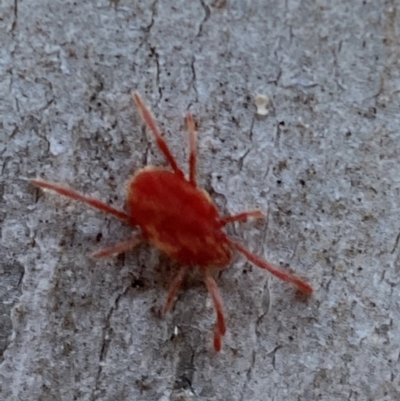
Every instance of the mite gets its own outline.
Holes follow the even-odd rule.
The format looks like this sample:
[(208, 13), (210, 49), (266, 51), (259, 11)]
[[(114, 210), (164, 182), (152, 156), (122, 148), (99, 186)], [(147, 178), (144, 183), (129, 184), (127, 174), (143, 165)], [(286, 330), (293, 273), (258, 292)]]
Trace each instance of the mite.
[(206, 287), (211, 296), (216, 314), (216, 324), (214, 330), (214, 347), (217, 352), (221, 350), (223, 337), (226, 332), (226, 327), (221, 296), (211, 270), (225, 268), (231, 263), (233, 251), (237, 251), (244, 255), (248, 260), (257, 266), (268, 271), (279, 278), (293, 284), (305, 294), (311, 295), (313, 289), (308, 283), (297, 277), (273, 266), (252, 253), (238, 242), (228, 237), (223, 228), (229, 223), (245, 221), (249, 218), (262, 218), (263, 214), (259, 210), (248, 211), (233, 215), (222, 216), (206, 191), (198, 187), (196, 179), (197, 134), (191, 113), (186, 116), (189, 140), (189, 175), (186, 177), (170, 150), (157, 125), (152, 114), (142, 100), (138, 93), (133, 93), (133, 99), (147, 128), (152, 132), (159, 148), (169, 163), (170, 168), (148, 166), (136, 172), (128, 182), (127, 193), (126, 211), (120, 211), (96, 199), (79, 193), (60, 185), (37, 179), (32, 179), (31, 183), (36, 186), (85, 203), (94, 208), (112, 215), (140, 231), (130, 238), (111, 247), (99, 250), (93, 256), (97, 258), (104, 258), (128, 251), (147, 241), (179, 263), (180, 267), (171, 285), (163, 311), (165, 313), (169, 311), (185, 277), (186, 269), (198, 267), (203, 274)]

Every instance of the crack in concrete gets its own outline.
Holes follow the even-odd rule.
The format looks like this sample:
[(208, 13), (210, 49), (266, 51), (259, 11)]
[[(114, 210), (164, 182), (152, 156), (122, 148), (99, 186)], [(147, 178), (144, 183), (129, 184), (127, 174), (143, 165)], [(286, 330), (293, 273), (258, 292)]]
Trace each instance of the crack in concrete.
[(144, 29), (149, 33), (154, 24), (155, 18), (155, 17), (157, 14), (156, 10), (156, 6), (158, 2), (158, 0), (155, 0), (151, 6), (151, 19), (150, 24)]
[(91, 401), (95, 401), (98, 397), (97, 396), (98, 386), (102, 372), (103, 368), (103, 361), (106, 359), (111, 341), (112, 329), (110, 325), (110, 321), (112, 317), (114, 312), (118, 309), (119, 302), (122, 297), (125, 296), (131, 287), (129, 284), (116, 298), (106, 317), (106, 322), (105, 327), (103, 331), (101, 351), (100, 351), (98, 367), (94, 388), (92, 394)]
[(156, 45), (151, 45), (151, 41), (149, 40), (150, 32), (153, 27), (155, 22), (155, 18), (157, 15), (157, 6), (158, 0), (155, 0), (150, 7), (151, 11), (151, 20), (149, 24), (143, 29), (147, 34), (145, 39), (142, 42), (138, 48), (139, 49), (144, 43), (148, 44), (151, 54), (154, 58), (156, 63), (156, 85), (158, 89), (159, 97), (156, 104), (157, 106), (161, 100), (163, 95), (162, 90), (160, 83), (161, 79), (160, 80), (161, 71), (159, 59), (159, 55), (156, 49)]
[(271, 363), (273, 367), (274, 371), (275, 369), (276, 371), (275, 360), (276, 362), (275, 357), (277, 351), (283, 347), (280, 345), (277, 346), (269, 353), (266, 355), (272, 355), (272, 359)]
[(255, 114), (253, 114), (252, 120), (250, 125), (249, 132), (249, 138), (252, 143), (253, 141), (253, 130), (255, 122)]
[[(13, 76), (13, 68), (11, 67), (6, 71), (10, 76), (10, 80), (9, 84), (8, 89), (10, 95), (12, 94), (13, 84), (14, 83)], [(14, 61), (14, 51), (13, 49), (10, 53), (11, 56)]]
[(192, 384), (195, 371), (194, 363), (195, 353), (192, 347), (188, 346), (183, 348), (183, 349), (179, 356), (179, 361), (176, 368), (175, 373), (174, 391), (189, 390), (194, 394), (195, 394)]
[(396, 238), (395, 243), (391, 252), (392, 255), (395, 251), (399, 244), (400, 237), (400, 233), (399, 233)]
[(285, 125), (284, 121), (277, 121), (276, 128), (276, 133), (275, 137), (274, 144), (280, 151), (281, 146), (280, 148), (281, 130), (281, 126), (283, 126)]
[(196, 38), (200, 37), (202, 35), (204, 23), (205, 24), (209, 18), (211, 14), (210, 9), (204, 2), (203, 0), (200, 0), (201, 5), (204, 10), (205, 14), (205, 15), (203, 19), (200, 24), (198, 33), (196, 34)]
[[(268, 297), (267, 308), (262, 308), (262, 313), (257, 317), (256, 322), (254, 327), (254, 331), (256, 338), (256, 344), (252, 352), (252, 358), (251, 363), (249, 367), (246, 372), (246, 380), (243, 386), (240, 400), (242, 401), (246, 399), (245, 397), (250, 381), (252, 378), (252, 371), (254, 368), (256, 360), (257, 350), (260, 346), (260, 342), (261, 334), (259, 330), (259, 326), (261, 323), (264, 317), (268, 314), (270, 305), (269, 296)], [(267, 355), (273, 353), (273, 357), (272, 364), (275, 370), (275, 352), (282, 346), (278, 346)], [(262, 300), (265, 292), (268, 287), (268, 282), (266, 279), (261, 296)]]
[(257, 351), (253, 350), (252, 355), (252, 359), (251, 364), (247, 370), (246, 373), (246, 380), (243, 386), (241, 396), (240, 401), (244, 401), (246, 399), (245, 396), (246, 393), (252, 376), (252, 369), (254, 368), (256, 359), (256, 352)]
[(335, 272), (336, 268), (334, 262), (332, 265), (331, 272), (330, 276), (325, 287), (326, 287), (326, 292), (328, 292), (332, 281), (335, 276)]
[(18, 0), (14, 0), (14, 17), (11, 28), (12, 35), (13, 35), (15, 30), (16, 30), (18, 18)]
[(198, 93), (196, 85), (195, 86), (196, 81), (196, 77), (195, 64), (196, 60), (194, 56), (193, 55), (191, 62), (192, 80), (191, 85), (193, 88), (195, 92), (196, 98), (196, 103), (198, 100)]
[(19, 289), (22, 284), (24, 276), (25, 276), (25, 268), (24, 268), (21, 273), (20, 277), (17, 284), (17, 289)]
[(240, 157), (237, 163), (238, 167), (240, 172), (242, 172), (243, 168), (244, 160), (250, 152), (251, 150), (251, 148), (247, 149), (243, 155), (243, 156)]
[(154, 57), (156, 64), (156, 83), (158, 90), (159, 94), (159, 98), (157, 102), (157, 106), (160, 101), (161, 101), (163, 93), (162, 94), (162, 89), (160, 83), (160, 76), (161, 72), (160, 70), (159, 55), (156, 50), (156, 49), (155, 45), (154, 47), (150, 46), (150, 50), (152, 55), (154, 55)]

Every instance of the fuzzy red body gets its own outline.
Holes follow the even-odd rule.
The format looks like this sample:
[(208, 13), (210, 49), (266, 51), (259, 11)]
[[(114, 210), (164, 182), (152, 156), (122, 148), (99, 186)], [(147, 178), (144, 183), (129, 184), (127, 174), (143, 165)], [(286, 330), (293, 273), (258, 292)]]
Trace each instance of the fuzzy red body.
[(208, 194), (180, 176), (166, 169), (152, 167), (139, 170), (129, 183), (128, 192), (128, 208), (134, 224), (141, 228), (143, 236), (157, 248), (184, 265), (206, 267), (212, 266), (219, 267), (227, 267), (231, 259), (231, 251), (227, 242), (218, 211)]

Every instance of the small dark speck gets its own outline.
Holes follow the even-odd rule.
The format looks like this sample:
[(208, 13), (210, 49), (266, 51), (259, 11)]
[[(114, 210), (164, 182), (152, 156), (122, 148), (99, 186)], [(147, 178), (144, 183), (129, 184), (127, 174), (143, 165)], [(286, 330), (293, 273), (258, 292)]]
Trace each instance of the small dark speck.
[(345, 135), (347, 137), (349, 137), (353, 134), (349, 131), (347, 131)]
[(278, 185), (281, 185), (282, 183), (282, 181), (280, 180), (278, 180), (276, 181)]
[(280, 121), (279, 124), (280, 126), (284, 126), (285, 124), (285, 122), (284, 121)]
[(143, 280), (141, 279), (134, 279), (132, 282), (132, 287), (135, 288), (144, 288), (145, 284)]
[(97, 234), (96, 239), (97, 242), (100, 242), (102, 238), (102, 233), (101, 232)]
[(294, 340), (293, 336), (290, 336), (288, 337), (289, 341), (293, 341)]
[(363, 270), (362, 267), (360, 267), (357, 269), (359, 272)]
[(305, 181), (302, 179), (300, 179), (299, 182), (302, 186), (305, 186)]

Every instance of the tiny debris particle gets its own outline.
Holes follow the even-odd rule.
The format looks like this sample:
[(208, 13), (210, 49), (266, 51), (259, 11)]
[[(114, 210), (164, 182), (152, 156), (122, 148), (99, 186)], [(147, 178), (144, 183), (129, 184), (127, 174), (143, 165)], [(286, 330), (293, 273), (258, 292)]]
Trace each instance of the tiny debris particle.
[(310, 126), (308, 124), (304, 123), (303, 119), (300, 117), (298, 117), (297, 126), (301, 128), (309, 129)]
[(265, 116), (269, 114), (268, 106), (270, 102), (270, 101), (269, 97), (260, 94), (256, 94), (254, 98), (254, 100), (257, 110), (256, 109), (256, 114), (261, 116)]

